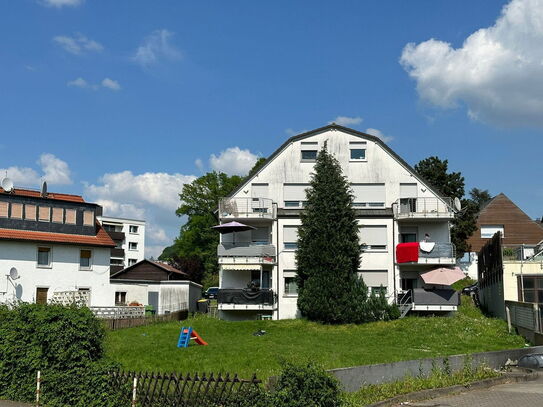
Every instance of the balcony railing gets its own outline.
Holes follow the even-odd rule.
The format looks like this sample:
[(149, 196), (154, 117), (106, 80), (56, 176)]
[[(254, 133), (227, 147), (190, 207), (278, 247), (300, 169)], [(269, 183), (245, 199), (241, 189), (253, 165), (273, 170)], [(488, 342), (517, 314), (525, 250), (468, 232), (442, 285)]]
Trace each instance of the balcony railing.
[(417, 311), (455, 311), (460, 304), (460, 299), (459, 292), (452, 289), (433, 289), (415, 288), (415, 289), (404, 291), (398, 295), (397, 304), (404, 304), (411, 303), (411, 307), (410, 310)]
[(217, 254), (219, 259), (219, 263), (224, 264), (271, 264), (275, 263), (276, 253), (275, 245), (262, 245), (247, 243), (223, 243), (218, 245), (217, 250)]
[(223, 198), (219, 203), (219, 216), (221, 219), (228, 218), (262, 218), (273, 219), (276, 217), (272, 200), (267, 198), (249, 198)]
[(446, 243), (436, 242), (434, 248), (429, 252), (425, 252), (419, 249), (418, 260), (417, 262), (413, 262), (401, 263), (402, 264), (456, 264), (456, 252), (455, 245), (451, 243)]
[(112, 248), (111, 251), (110, 256), (116, 258), (124, 258), (125, 254), (125, 253), (124, 249), (120, 248)]
[(451, 198), (421, 197), (417, 198), (403, 198), (396, 201), (395, 210), (395, 214), (396, 218), (414, 218), (418, 219), (423, 218), (454, 218), (454, 213)]
[(125, 237), (125, 236), (124, 232), (116, 231), (107, 231), (108, 235), (110, 236), (112, 240), (119, 241), (124, 241)]
[(276, 301), (276, 296), (272, 289), (219, 289), (218, 291), (217, 298), (218, 304), (252, 305), (273, 305)]

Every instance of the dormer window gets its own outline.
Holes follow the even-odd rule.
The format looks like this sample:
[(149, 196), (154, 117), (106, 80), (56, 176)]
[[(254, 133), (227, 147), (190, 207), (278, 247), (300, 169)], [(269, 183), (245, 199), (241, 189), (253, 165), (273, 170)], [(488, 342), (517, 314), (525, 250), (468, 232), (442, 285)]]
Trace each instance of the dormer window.
[(39, 221), (45, 222), (49, 222), (50, 220), (50, 207), (42, 206), (40, 206), (38, 212), (39, 218), (38, 216)]

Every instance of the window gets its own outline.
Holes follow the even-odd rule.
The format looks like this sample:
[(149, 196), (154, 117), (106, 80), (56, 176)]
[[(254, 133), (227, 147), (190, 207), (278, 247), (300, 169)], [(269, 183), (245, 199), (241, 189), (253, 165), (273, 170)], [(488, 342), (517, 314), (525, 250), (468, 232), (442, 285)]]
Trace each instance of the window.
[(359, 240), (361, 244), (362, 249), (367, 250), (376, 250), (383, 251), (387, 249), (387, 225), (364, 225), (359, 228)]
[(128, 258), (128, 266), (131, 266), (137, 263), (137, 259), (130, 258), (129, 260)]
[(528, 302), (533, 303), (543, 303), (543, 276), (528, 276), (517, 276), (518, 297), (518, 301)]
[(68, 224), (76, 224), (76, 210), (74, 209), (66, 209), (65, 212), (65, 223)]
[(138, 243), (136, 242), (129, 242), (129, 250), (137, 250), (138, 248)]
[(84, 211), (83, 216), (83, 222), (84, 226), (94, 226), (94, 212), (92, 211)]
[(115, 304), (116, 306), (125, 305), (126, 303), (126, 292), (121, 292), (117, 291), (116, 293), (115, 291)]
[(47, 247), (38, 247), (37, 258), (37, 263), (38, 267), (51, 267), (51, 248)]
[(350, 184), (354, 195), (353, 204), (354, 207), (362, 208), (385, 207), (386, 195), (385, 184)]
[(39, 221), (48, 222), (50, 221), (50, 207), (42, 206), (40, 206), (38, 212), (38, 217)]
[(110, 265), (115, 266), (123, 266), (123, 259), (117, 259), (111, 258), (110, 261)]
[(105, 231), (111, 232), (115, 232), (116, 230), (116, 229), (115, 225), (107, 224), (103, 224), (103, 227)]
[(366, 157), (366, 150), (364, 149), (360, 149), (356, 148), (356, 149), (351, 148), (350, 151), (350, 160), (353, 161), (365, 161)]
[(8, 216), (8, 206), (9, 206), (8, 202), (0, 202), (0, 218), (7, 218)]
[(387, 292), (387, 288), (382, 286), (378, 286), (380, 287), (370, 287), (371, 291), (371, 295), (379, 296), (381, 293), (385, 296)]
[(504, 225), (481, 225), (481, 238), (492, 238), (496, 232), (500, 232), (502, 237), (504, 237)]
[(417, 242), (418, 228), (416, 227), (402, 227), (400, 231), (400, 242), (403, 243)]
[(253, 244), (262, 245), (266, 245), (270, 244), (270, 231), (268, 227), (258, 227), (258, 228), (251, 231), (251, 241)]
[(84, 249), (80, 250), (80, 269), (85, 270), (90, 270), (92, 267), (92, 251), (87, 249)]
[(11, 218), (22, 219), (23, 217), (23, 205), (19, 203), (12, 203), (11, 206)]
[(306, 200), (306, 189), (309, 188), (309, 184), (283, 184), (284, 207), (289, 208), (298, 208), (303, 207)]
[(64, 217), (64, 210), (61, 208), (52, 208), (52, 221), (56, 223), (63, 223)]
[(296, 250), (297, 248), (297, 244), (298, 236), (297, 232), (298, 230), (298, 226), (284, 226), (283, 229), (283, 235), (284, 249), (287, 250)]
[(315, 162), (317, 157), (317, 150), (301, 150), (301, 160), (304, 162)]
[(134, 225), (130, 225), (129, 228), (129, 233), (136, 234), (138, 234), (138, 226)]
[(294, 296), (298, 295), (298, 287), (296, 281), (296, 277), (285, 277), (284, 280), (284, 292), (285, 296)]
[(25, 219), (28, 220), (36, 221), (36, 205), (32, 205), (26, 204), (24, 209), (25, 211)]

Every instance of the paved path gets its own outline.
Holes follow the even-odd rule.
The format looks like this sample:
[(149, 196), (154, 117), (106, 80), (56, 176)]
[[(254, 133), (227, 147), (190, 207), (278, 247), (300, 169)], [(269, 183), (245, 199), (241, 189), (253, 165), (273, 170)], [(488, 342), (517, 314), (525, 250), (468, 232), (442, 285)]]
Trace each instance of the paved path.
[(0, 407), (30, 407), (33, 405), (27, 404), (3, 400), (0, 400)]
[(404, 403), (403, 406), (432, 407), (532, 407), (543, 406), (543, 375), (540, 375), (538, 379), (534, 381), (505, 384), (492, 387), (488, 389), (468, 392), (456, 395), (446, 396), (422, 402)]

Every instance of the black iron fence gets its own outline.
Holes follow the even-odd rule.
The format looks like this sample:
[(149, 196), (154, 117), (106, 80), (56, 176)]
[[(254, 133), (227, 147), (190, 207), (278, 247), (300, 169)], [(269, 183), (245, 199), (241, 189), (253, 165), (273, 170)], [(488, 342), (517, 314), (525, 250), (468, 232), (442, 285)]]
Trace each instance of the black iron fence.
[(219, 289), (217, 296), (218, 304), (240, 304), (247, 305), (251, 304), (272, 305), (276, 303), (276, 296), (272, 289)]
[(130, 372), (118, 371), (112, 373), (112, 384), (114, 388), (121, 389), (126, 396), (128, 406), (148, 407), (155, 406), (183, 407), (220, 406), (234, 396), (243, 395), (239, 393), (249, 393), (261, 385), (261, 380), (257, 379), (255, 374), (251, 379), (240, 379), (238, 375), (205, 373), (199, 374), (154, 373), (144, 372)]

